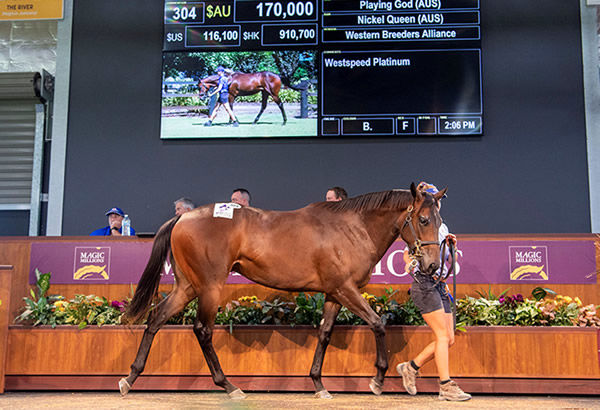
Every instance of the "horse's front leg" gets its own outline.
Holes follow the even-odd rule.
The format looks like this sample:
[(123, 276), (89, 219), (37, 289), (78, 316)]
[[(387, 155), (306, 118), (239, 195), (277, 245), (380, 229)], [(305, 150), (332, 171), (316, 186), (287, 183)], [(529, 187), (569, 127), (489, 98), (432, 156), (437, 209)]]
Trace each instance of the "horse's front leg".
[(351, 285), (347, 285), (339, 289), (336, 293), (332, 295), (336, 300), (365, 321), (370, 327), (374, 334), (376, 342), (376, 359), (375, 366), (377, 370), (377, 375), (370, 381), (369, 386), (372, 392), (377, 395), (381, 395), (383, 386), (385, 374), (388, 368), (388, 363), (385, 345), (385, 327), (381, 319), (373, 310), (362, 296), (357, 288)]
[(322, 367), (326, 350), (328, 346), (337, 315), (341, 307), (340, 304), (330, 300), (326, 300), (323, 310), (323, 315), (319, 329), (318, 342), (310, 372), (310, 376), (314, 383), (316, 392), (315, 396), (319, 398), (332, 398), (331, 394), (323, 386), (321, 378), (322, 371)]
[(261, 108), (258, 114), (253, 122), (253, 124), (256, 124), (264, 111), (266, 108), (269, 95), (264, 91), (262, 93)]
[[(229, 103), (229, 107), (232, 113), (233, 113), (233, 105), (236, 97), (234, 95), (230, 94), (229, 93), (228, 99)], [(230, 115), (229, 120), (229, 124), (233, 123), (234, 121)]]

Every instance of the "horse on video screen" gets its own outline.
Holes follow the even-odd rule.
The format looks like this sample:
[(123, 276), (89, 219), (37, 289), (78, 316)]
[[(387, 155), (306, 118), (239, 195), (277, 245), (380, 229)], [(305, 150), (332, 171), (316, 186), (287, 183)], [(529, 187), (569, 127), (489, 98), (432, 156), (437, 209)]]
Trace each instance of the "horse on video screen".
[[(150, 257), (131, 302), (121, 320), (125, 325), (142, 321), (151, 306), (156, 294), (165, 260), (170, 257), (176, 279), (173, 291), (152, 310), (130, 374), (119, 382), (121, 394), (126, 394), (144, 368), (154, 336), (169, 318), (181, 311), (191, 300), (198, 298), (198, 308), (193, 330), (202, 350), (215, 384), (225, 389), (231, 398), (244, 398), (245, 394), (229, 382), (222, 370), (212, 343), (213, 327), (222, 291), (230, 271), (236, 271), (258, 284), (282, 290), (323, 292), (326, 296), (322, 319), (319, 329), (318, 342), (310, 372), (318, 397), (331, 398), (321, 381), (322, 364), (338, 312), (343, 305), (365, 321), (374, 332), (376, 343), (376, 373), (369, 385), (374, 394), (381, 394), (388, 363), (385, 344), (385, 328), (381, 319), (361, 295), (359, 288), (368, 284), (373, 268), (399, 235), (406, 243), (412, 256), (420, 264), (422, 272), (433, 274), (440, 266), (440, 248), (437, 235), (441, 220), (436, 204), (445, 193), (445, 189), (434, 195), (417, 190), (414, 182), (409, 190), (396, 190), (372, 193), (336, 202), (317, 202), (295, 211), (279, 212), (228, 204), (206, 205), (167, 221), (159, 230), (155, 238)], [(224, 206), (229, 212), (221, 217), (216, 205)]]
[[(287, 118), (284, 107), (279, 95), (282, 85), (298, 91), (304, 89), (290, 84), (290, 82), (276, 74), (268, 71), (261, 71), (263, 72), (251, 73), (234, 72), (231, 76), (229, 87), (229, 102), (232, 109), (235, 99), (239, 96), (253, 95), (259, 92), (262, 92), (261, 108), (253, 123), (256, 124), (264, 111), (269, 97), (277, 104), (282, 114), (284, 126), (287, 122)], [(201, 79), (198, 83), (199, 93), (201, 99), (205, 97), (208, 90), (212, 87), (217, 87), (219, 79), (219, 75), (212, 75)]]

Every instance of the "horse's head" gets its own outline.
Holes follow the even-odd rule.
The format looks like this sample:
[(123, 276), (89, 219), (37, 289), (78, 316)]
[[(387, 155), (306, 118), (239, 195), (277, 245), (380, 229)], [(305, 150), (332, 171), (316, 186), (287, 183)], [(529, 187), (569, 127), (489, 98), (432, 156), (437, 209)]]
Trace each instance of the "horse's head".
[(219, 76), (215, 75), (213, 75), (200, 79), (198, 83), (199, 95), (200, 98), (205, 98), (207, 93), (211, 87), (213, 87), (217, 86)]
[(439, 202), (446, 192), (447, 188), (440, 191), (433, 195), (430, 193), (421, 191), (412, 182), (411, 189), (413, 201), (406, 211), (406, 216), (404, 220), (401, 224), (401, 237), (408, 244), (410, 256), (420, 264), (421, 273), (433, 275), (441, 265), (440, 256), (440, 244), (438, 240), (438, 232), (442, 222), (439, 212)]
[(204, 98), (210, 87), (211, 86), (206, 83), (206, 78), (202, 78), (204, 79), (200, 79), (198, 83), (199, 94), (200, 98)]

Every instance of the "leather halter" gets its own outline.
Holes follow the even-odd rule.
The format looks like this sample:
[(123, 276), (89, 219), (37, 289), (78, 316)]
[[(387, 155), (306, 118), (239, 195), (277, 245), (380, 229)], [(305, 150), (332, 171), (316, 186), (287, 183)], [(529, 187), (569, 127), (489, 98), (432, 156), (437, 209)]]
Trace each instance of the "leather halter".
[(415, 239), (412, 247), (409, 243), (409, 254), (416, 258), (423, 256), (422, 247), (429, 245), (439, 245), (438, 241), (422, 241), (419, 239), (415, 229), (412, 223), (412, 213), (414, 209), (412, 203), (407, 209), (407, 215), (403, 226), (401, 229), (401, 233), (407, 225), (410, 227), (411, 232)]
[[(419, 239), (415, 229), (412, 223), (412, 213), (414, 210), (412, 203), (407, 209), (407, 215), (403, 225), (400, 231), (402, 233), (406, 227), (408, 225), (412, 234), (415, 239), (412, 245), (408, 242), (409, 248), (409, 255), (411, 262), (409, 268), (409, 272), (412, 272), (416, 268), (419, 263), (417, 258), (424, 256), (422, 249), (423, 246), (434, 245), (439, 245), (438, 241), (422, 241)], [(412, 277), (416, 280), (416, 277)]]

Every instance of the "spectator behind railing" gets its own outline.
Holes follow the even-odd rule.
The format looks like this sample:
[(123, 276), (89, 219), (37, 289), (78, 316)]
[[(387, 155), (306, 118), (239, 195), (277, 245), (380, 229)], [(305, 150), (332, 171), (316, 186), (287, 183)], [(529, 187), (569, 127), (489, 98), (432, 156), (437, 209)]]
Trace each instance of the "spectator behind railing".
[[(89, 236), (122, 236), (122, 222), (125, 215), (122, 209), (117, 207), (113, 207), (104, 214), (108, 217), (108, 221), (109, 225), (103, 228), (98, 229), (92, 232)], [(135, 236), (135, 230), (131, 226), (131, 236)]]
[(178, 216), (183, 214), (192, 210), (196, 207), (194, 203), (188, 198), (184, 197), (183, 197), (175, 201), (174, 200), (175, 211), (175, 215)]
[(329, 189), (326, 194), (326, 201), (330, 202), (331, 201), (340, 201), (348, 198), (348, 195), (345, 189), (341, 187), (337, 186)]
[(243, 206), (250, 206), (251, 197), (250, 193), (247, 189), (241, 188), (236, 188), (232, 193), (231, 198), (231, 202), (236, 203)]

